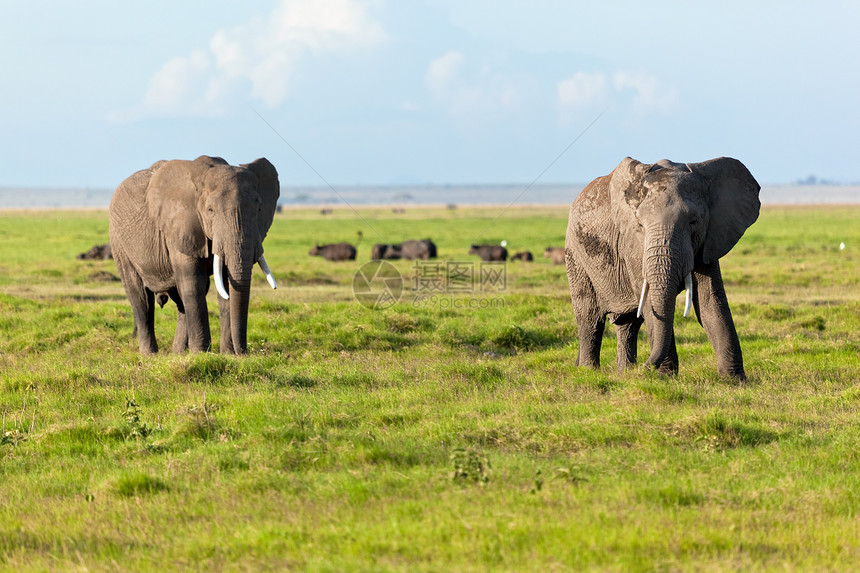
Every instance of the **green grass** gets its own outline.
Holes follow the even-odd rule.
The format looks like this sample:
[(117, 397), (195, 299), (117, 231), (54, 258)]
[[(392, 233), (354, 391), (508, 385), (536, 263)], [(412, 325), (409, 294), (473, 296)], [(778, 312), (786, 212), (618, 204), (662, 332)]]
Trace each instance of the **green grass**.
[[(270, 291), (261, 272), (254, 277), (248, 356), (170, 355), (176, 307), (155, 310), (161, 355), (141, 358), (131, 337), (132, 318), (112, 261), (77, 261), (74, 255), (108, 239), (106, 212), (5, 212), (0, 217), (0, 562), (2, 570), (201, 570), (424, 571), (549, 570), (850, 570), (860, 561), (860, 227), (860, 207), (768, 208), (721, 264), (750, 379), (744, 384), (718, 377), (713, 353), (697, 320), (676, 318), (681, 372), (669, 379), (641, 369), (614, 374), (615, 336), (608, 326), (600, 372), (575, 369), (576, 331), (563, 268), (540, 256), (546, 246), (563, 244), (566, 208), (512, 208), (496, 221), (497, 208), (413, 209), (398, 217), (385, 210), (361, 209), (362, 219), (344, 208), (324, 217), (309, 208), (278, 214), (265, 245), (267, 258), (281, 285)], [(472, 261), (467, 248), (489, 224), (483, 239), (538, 254), (535, 264), (509, 263), (504, 292), (445, 294), (433, 305), (413, 305), (413, 262), (397, 261), (408, 288), (400, 302), (384, 312), (365, 308), (352, 298), (352, 277), (374, 243), (432, 236), (443, 262)], [(312, 243), (355, 239), (363, 231), (358, 262), (337, 264), (306, 256)], [(217, 333), (218, 313), (210, 292), (210, 320)]]

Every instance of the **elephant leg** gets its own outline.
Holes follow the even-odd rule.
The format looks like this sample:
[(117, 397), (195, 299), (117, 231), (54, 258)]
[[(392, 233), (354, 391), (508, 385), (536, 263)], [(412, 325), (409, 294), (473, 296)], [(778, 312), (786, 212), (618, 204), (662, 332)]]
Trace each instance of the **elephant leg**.
[(719, 375), (731, 376), (742, 380), (746, 379), (741, 348), (724, 288), (718, 260), (710, 264), (698, 267), (693, 271), (694, 291), (693, 303), (696, 313), (715, 351)]
[(176, 252), (172, 257), (173, 268), (176, 279), (178, 295), (184, 306), (184, 321), (187, 338), (188, 349), (192, 352), (207, 351), (211, 349), (211, 338), (206, 297), (209, 286), (209, 275), (205, 260), (187, 256)]
[[(220, 320), (220, 343), (219, 352), (222, 354), (235, 354), (232, 335), (230, 301), (218, 296), (218, 300)], [(224, 287), (229, 295), (230, 290), (229, 281), (224, 281)]]
[(617, 340), (617, 369), (619, 373), (636, 365), (637, 359), (637, 341), (640, 328), (644, 321), (643, 317), (637, 317), (633, 314), (623, 315), (616, 320), (615, 325)]
[(176, 288), (173, 288), (166, 294), (173, 300), (177, 307), (177, 319), (176, 330), (173, 343), (172, 351), (176, 354), (182, 353), (186, 351), (188, 347), (188, 338), (186, 317), (184, 305), (180, 297)]
[(591, 367), (596, 369), (600, 367), (600, 351), (605, 325), (605, 317), (601, 314), (591, 309), (578, 312), (575, 308), (574, 313), (578, 324), (579, 346), (579, 351), (576, 365)]
[(579, 349), (576, 365), (594, 368), (600, 368), (600, 351), (605, 324), (605, 314), (600, 310), (592, 283), (585, 272), (574, 260), (569, 254), (566, 261), (571, 298), (578, 329)]
[(154, 330), (154, 310), (155, 300), (154, 293), (143, 285), (143, 279), (133, 270), (133, 266), (120, 254), (115, 254), (116, 261), (126, 293), (132, 307), (135, 325), (134, 329), (137, 335), (140, 354), (154, 354), (159, 352)]
[(141, 354), (154, 354), (158, 352), (158, 347), (154, 330), (154, 293), (148, 289), (143, 287), (141, 292), (133, 298), (129, 295), (133, 309), (134, 318), (138, 336), (139, 350)]

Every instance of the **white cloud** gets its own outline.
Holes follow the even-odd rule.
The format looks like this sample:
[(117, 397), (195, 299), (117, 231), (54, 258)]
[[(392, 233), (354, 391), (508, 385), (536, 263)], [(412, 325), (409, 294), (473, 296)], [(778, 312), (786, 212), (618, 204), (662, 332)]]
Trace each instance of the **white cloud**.
[(557, 88), (558, 104), (562, 107), (581, 107), (605, 100), (607, 83), (605, 74), (598, 72), (594, 73), (578, 72), (571, 77), (559, 82)]
[(642, 72), (632, 72), (620, 70), (612, 74), (611, 81), (608, 74), (601, 72), (579, 72), (557, 83), (557, 104), (559, 112), (559, 118), (562, 123), (569, 121), (578, 110), (590, 106), (622, 100), (625, 94), (632, 92), (632, 109), (639, 113), (656, 112), (666, 114), (670, 113), (678, 102), (679, 97), (676, 89), (663, 83), (655, 76)]
[(616, 89), (620, 92), (631, 89), (634, 93), (633, 101), (634, 109), (641, 112), (655, 111), (668, 114), (678, 102), (678, 91), (673, 87), (664, 85), (654, 76), (641, 72), (617, 71), (614, 76), (613, 82)]
[(443, 106), (451, 114), (471, 117), (503, 110), (509, 110), (519, 105), (523, 98), (517, 82), (507, 76), (495, 72), (488, 67), (484, 67), (475, 74), (469, 75), (466, 70), (466, 58), (460, 51), (450, 51), (431, 61), (424, 76), (425, 83), (436, 103)]
[(181, 111), (180, 106), (192, 104), (196, 108), (200, 109), (207, 108), (211, 102), (207, 102), (209, 77), (212, 69), (212, 62), (208, 54), (200, 50), (196, 50), (186, 57), (175, 58), (169, 61), (151, 78), (147, 92), (144, 97), (143, 105), (144, 109), (159, 110), (166, 113), (177, 113)]
[(257, 18), (245, 24), (216, 31), (207, 48), (194, 50), (187, 56), (171, 59), (152, 77), (141, 105), (130, 111), (111, 114), (111, 119), (128, 121), (152, 116), (217, 115), (225, 113), (233, 97), (249, 97), (271, 108), (283, 102), (292, 89), (293, 71), (297, 61), (309, 54), (319, 54), (350, 50), (380, 43), (386, 36), (382, 26), (368, 15), (369, 2), (363, 0), (281, 0), (266, 19)]
[(431, 61), (425, 74), (425, 83), (436, 98), (442, 99), (446, 98), (452, 88), (453, 83), (462, 68), (464, 60), (463, 54), (457, 51), (450, 51)]

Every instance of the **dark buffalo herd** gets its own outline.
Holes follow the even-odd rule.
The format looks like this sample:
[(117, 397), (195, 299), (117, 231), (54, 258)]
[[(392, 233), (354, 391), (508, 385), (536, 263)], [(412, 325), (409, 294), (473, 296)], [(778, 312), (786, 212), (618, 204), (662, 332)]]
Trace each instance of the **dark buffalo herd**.
[[(409, 240), (398, 243), (380, 243), (374, 244), (371, 250), (371, 260), (377, 261), (384, 260), (428, 260), (437, 258), (437, 246), (430, 238), (417, 240)], [(500, 262), (509, 260), (514, 261), (533, 262), (534, 258), (532, 252), (527, 250), (518, 252), (509, 257), (508, 251), (505, 246), (488, 244), (478, 245), (472, 244), (468, 252), (469, 255), (477, 255), (483, 262)], [(315, 245), (308, 254), (315, 256), (320, 256), (330, 261), (339, 261), (356, 260), (357, 246), (344, 242), (325, 245)], [(552, 259), (554, 264), (560, 264), (564, 262), (564, 249), (560, 247), (547, 247), (543, 256)]]

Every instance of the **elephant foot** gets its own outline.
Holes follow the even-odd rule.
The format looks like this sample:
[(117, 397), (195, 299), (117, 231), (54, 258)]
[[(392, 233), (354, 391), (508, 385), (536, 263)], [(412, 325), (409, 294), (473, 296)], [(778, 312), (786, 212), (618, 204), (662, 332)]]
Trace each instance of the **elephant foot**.
[(218, 352), (223, 355), (242, 355), (247, 353), (247, 349), (238, 349), (232, 345), (220, 345)]
[(747, 382), (747, 377), (742, 366), (740, 369), (722, 369), (718, 368), (718, 372), (720, 376), (725, 377), (731, 378), (739, 382)]
[(678, 373), (678, 364), (667, 361), (665, 361), (658, 365), (648, 361), (645, 365), (646, 369), (656, 370), (657, 373), (664, 376), (676, 376)]
[(622, 374), (628, 371), (635, 369), (637, 365), (635, 362), (627, 362), (623, 363), (618, 363), (616, 366), (616, 371), (618, 374)]

